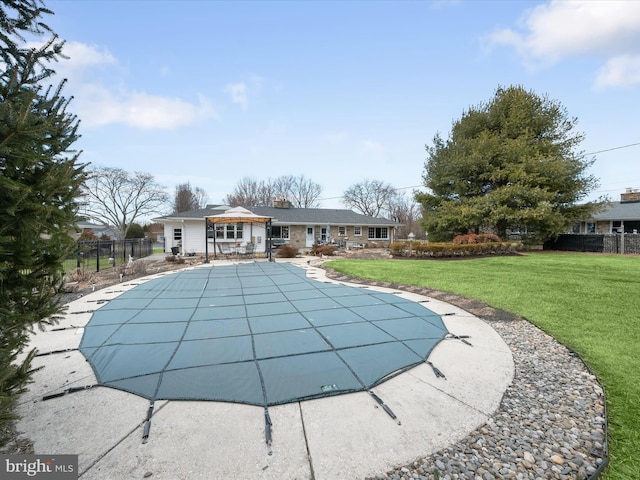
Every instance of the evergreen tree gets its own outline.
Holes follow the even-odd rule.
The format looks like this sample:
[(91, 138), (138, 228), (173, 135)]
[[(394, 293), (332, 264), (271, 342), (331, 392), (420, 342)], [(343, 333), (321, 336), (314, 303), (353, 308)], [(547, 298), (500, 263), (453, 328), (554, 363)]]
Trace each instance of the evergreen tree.
[(145, 238), (145, 233), (143, 227), (137, 223), (132, 223), (127, 229), (127, 231), (125, 237), (127, 239), (136, 239)]
[[(69, 149), (77, 137), (78, 119), (67, 111), (69, 100), (61, 96), (63, 82), (56, 88), (45, 84), (55, 72), (49, 66), (60, 57), (63, 45), (40, 18), (51, 13), (38, 0), (4, 0), (0, 5), (0, 129), (0, 423), (10, 419), (15, 397), (22, 391), (32, 372), (30, 364), (35, 352), (31, 352), (19, 363), (18, 358), (25, 349), (31, 329), (55, 323), (63, 309), (55, 300), (62, 287), (62, 269), (64, 260), (76, 245), (70, 234), (77, 212), (76, 202), (84, 176), (83, 166), (78, 164), (78, 153)], [(33, 49), (26, 46), (26, 34), (51, 37), (39, 48)]]
[(491, 101), (469, 109), (453, 126), (448, 139), (444, 140), (437, 134), (433, 141), (433, 146), (427, 147), (428, 158), (425, 164), (424, 185), (433, 193), (418, 193), (415, 198), (423, 205), (423, 225), (432, 240), (450, 238), (456, 234), (491, 232), (504, 238), (510, 229), (532, 232), (530, 239), (540, 242), (558, 235), (600, 208), (600, 202), (579, 203), (597, 184), (597, 180), (586, 172), (593, 160), (585, 159), (581, 152), (576, 150), (583, 138), (582, 134), (575, 131), (577, 120), (568, 116), (566, 110), (558, 102), (518, 87), (498, 88)]

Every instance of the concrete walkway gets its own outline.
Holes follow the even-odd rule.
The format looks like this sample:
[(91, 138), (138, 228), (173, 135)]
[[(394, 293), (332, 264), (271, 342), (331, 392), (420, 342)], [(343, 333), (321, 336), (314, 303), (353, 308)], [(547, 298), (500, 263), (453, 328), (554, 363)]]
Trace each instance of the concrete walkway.
[[(44, 401), (42, 396), (97, 382), (90, 366), (77, 350), (37, 357), (33, 367), (44, 367), (34, 375), (34, 382), (21, 400), (18, 411), (22, 418), (17, 429), (32, 441), (37, 454), (79, 454), (79, 478), (88, 479), (255, 479), (357, 479), (379, 474), (458, 441), (487, 420), (498, 407), (504, 392), (513, 379), (514, 369), (511, 351), (498, 334), (483, 321), (452, 305), (418, 295), (384, 288), (368, 287), (416, 301), (428, 301), (427, 308), (441, 315), (451, 334), (469, 336), (470, 346), (457, 339), (443, 340), (428, 359), (446, 375), (446, 379), (436, 377), (430, 365), (423, 364), (375, 388), (375, 392), (397, 415), (398, 421), (394, 420), (365, 392), (270, 407), (273, 437), (272, 449), (265, 444), (264, 409), (256, 406), (214, 402), (156, 401), (149, 440), (143, 444), (143, 426), (149, 405), (148, 399), (105, 387), (96, 387)], [(83, 328), (102, 301), (111, 299), (147, 280), (172, 273), (164, 273), (103, 289), (72, 302), (63, 321), (53, 329), (33, 335), (31, 346), (42, 352), (77, 348), (82, 337)], [(308, 277), (329, 282), (322, 269), (313, 266), (313, 257), (289, 260), (307, 271)], [(217, 261), (194, 268), (210, 268), (230, 262)]]

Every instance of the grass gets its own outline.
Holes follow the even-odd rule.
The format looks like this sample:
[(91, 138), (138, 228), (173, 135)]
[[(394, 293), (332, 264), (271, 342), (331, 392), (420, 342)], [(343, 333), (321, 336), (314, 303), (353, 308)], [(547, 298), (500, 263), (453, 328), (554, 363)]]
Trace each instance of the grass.
[[(95, 258), (91, 259), (82, 259), (80, 262), (80, 268), (87, 271), (92, 272), (97, 271), (96, 259)], [(69, 272), (73, 271), (78, 267), (78, 263), (77, 259), (66, 259), (64, 265), (64, 271)], [(101, 257), (99, 266), (101, 271), (107, 269), (112, 268), (112, 265), (109, 264), (108, 257)], [(119, 258), (120, 259), (116, 259), (116, 263), (120, 264), (124, 262), (124, 260)]]
[(449, 261), (417, 260), (337, 260), (326, 264), (336, 270), (352, 276), (428, 287), (479, 300), (494, 307), (509, 311), (527, 319), (579, 354), (596, 374), (603, 385), (607, 397), (610, 463), (603, 477), (609, 480), (625, 480), (638, 477), (640, 470), (640, 354), (640, 257), (566, 253), (534, 253), (520, 256), (484, 258)]

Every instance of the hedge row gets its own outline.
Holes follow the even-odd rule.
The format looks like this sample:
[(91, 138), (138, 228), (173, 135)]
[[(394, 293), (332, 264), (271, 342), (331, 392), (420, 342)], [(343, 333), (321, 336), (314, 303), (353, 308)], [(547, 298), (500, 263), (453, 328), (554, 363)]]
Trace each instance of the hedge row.
[(410, 247), (409, 242), (395, 242), (390, 245), (391, 252), (394, 256), (431, 257), (451, 257), (512, 254), (524, 249), (522, 242), (497, 242), (466, 244), (440, 243), (430, 242), (413, 242)]

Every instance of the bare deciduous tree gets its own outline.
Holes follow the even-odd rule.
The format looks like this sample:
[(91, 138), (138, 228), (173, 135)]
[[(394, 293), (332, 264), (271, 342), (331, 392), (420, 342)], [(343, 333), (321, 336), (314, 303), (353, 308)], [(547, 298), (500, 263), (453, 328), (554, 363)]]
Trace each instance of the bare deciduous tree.
[(173, 213), (195, 210), (206, 207), (208, 197), (205, 191), (199, 187), (192, 188), (190, 182), (189, 182), (176, 186), (173, 204)]
[(225, 199), (226, 203), (232, 207), (241, 206), (249, 208), (256, 206), (264, 206), (269, 205), (272, 197), (271, 187), (266, 185), (263, 181), (259, 183), (255, 178), (249, 177), (243, 177), (235, 186), (233, 193), (227, 195)]
[(106, 167), (100, 167), (93, 170), (84, 185), (85, 208), (84, 212), (91, 220), (116, 230), (118, 239), (125, 239), (127, 227), (138, 219), (147, 215), (157, 214), (168, 201), (168, 195), (163, 187), (159, 185), (151, 174), (139, 172), (132, 174), (122, 169)]
[(294, 178), (292, 186), (290, 188), (288, 198), (296, 208), (316, 208), (320, 206), (320, 202), (318, 200), (322, 192), (322, 187), (318, 184), (307, 178), (303, 175)]
[(316, 208), (320, 205), (318, 200), (323, 187), (302, 175), (297, 177), (284, 175), (272, 180), (260, 181), (250, 177), (244, 177), (236, 186), (233, 193), (226, 196), (226, 202), (231, 206), (243, 206), (249, 208), (255, 206), (271, 206), (275, 198), (279, 196), (290, 201), (293, 206), (299, 208)]
[(344, 192), (342, 203), (349, 208), (353, 208), (363, 214), (374, 217), (378, 217), (390, 214), (392, 203), (397, 194), (394, 187), (379, 180), (368, 180), (352, 185)]
[(402, 239), (408, 238), (409, 233), (413, 233), (418, 240), (424, 238), (424, 232), (420, 224), (421, 218), (421, 205), (414, 200), (413, 196), (409, 197), (405, 194), (398, 193), (390, 204), (389, 219), (403, 224), (396, 229), (396, 234), (397, 238)]

